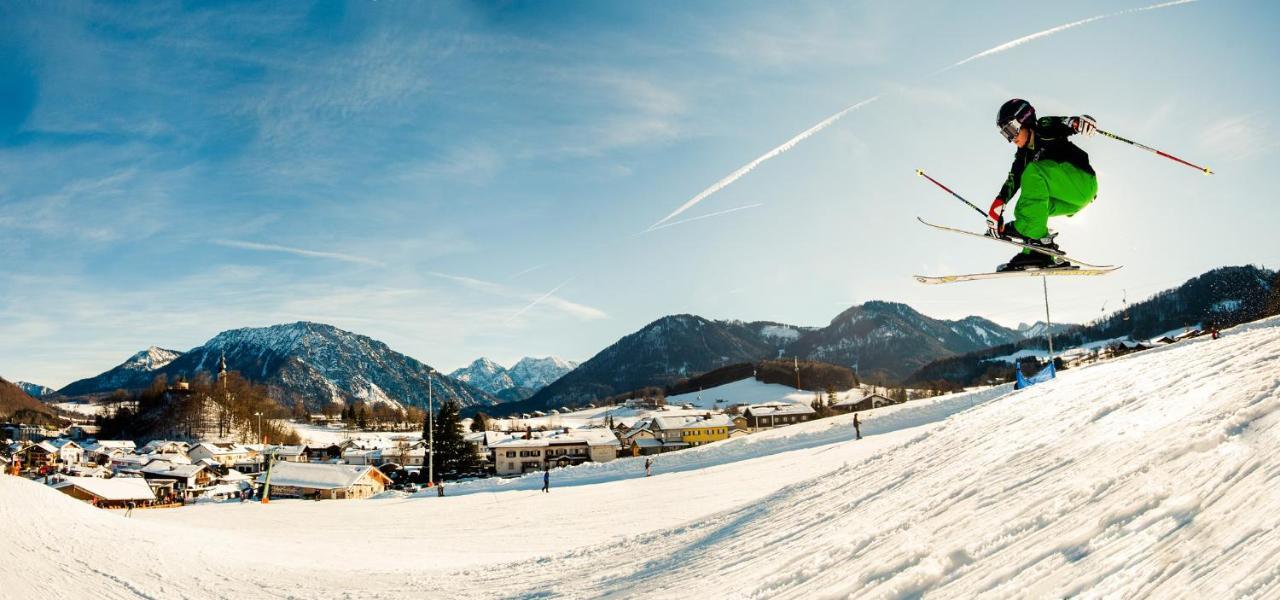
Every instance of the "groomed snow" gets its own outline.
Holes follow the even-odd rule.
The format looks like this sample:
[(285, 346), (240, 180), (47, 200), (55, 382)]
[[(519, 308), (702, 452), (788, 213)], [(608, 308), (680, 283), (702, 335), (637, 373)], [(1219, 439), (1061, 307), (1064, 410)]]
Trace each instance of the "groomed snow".
[(347, 501), (214, 504), (179, 509), (136, 511), (132, 520), (88, 506), (33, 482), (0, 476), (0, 578), (4, 593), (24, 598), (256, 597), (585, 597), (921, 597), (1276, 597), (1280, 592), (1280, 337), (1280, 318), (1229, 330), (1220, 340), (1200, 338), (1061, 373), (1057, 380), (1011, 394), (999, 389), (864, 412), (866, 439), (850, 440), (849, 416), (811, 423), (659, 456), (656, 476), (645, 478), (637, 458), (552, 473), (552, 494), (528, 490), (526, 481), (449, 486), (450, 496)]

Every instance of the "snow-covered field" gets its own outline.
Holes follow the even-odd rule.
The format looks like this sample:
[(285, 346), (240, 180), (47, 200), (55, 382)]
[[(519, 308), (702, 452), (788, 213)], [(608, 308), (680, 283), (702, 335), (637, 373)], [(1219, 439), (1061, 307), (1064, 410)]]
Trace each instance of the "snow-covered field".
[(33, 482), (0, 476), (0, 596), (19, 598), (166, 598), (633, 597), (997, 597), (1280, 597), (1280, 318), (1226, 331), (1221, 340), (1196, 339), (1061, 373), (1058, 380), (1012, 394), (1004, 388), (881, 409), (865, 417), (865, 440), (852, 441), (846, 416), (660, 456), (655, 476), (644, 478), (635, 459), (554, 472), (552, 494), (531, 491), (527, 480), (450, 485), (450, 497), (384, 498), (379, 500), (206, 505), (176, 510), (136, 511), (133, 519), (89, 507)]

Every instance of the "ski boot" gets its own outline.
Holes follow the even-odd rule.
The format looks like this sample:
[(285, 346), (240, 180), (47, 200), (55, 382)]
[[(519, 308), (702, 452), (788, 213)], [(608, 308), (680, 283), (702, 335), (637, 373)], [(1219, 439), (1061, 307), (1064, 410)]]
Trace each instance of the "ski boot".
[(1037, 252), (1020, 252), (1012, 257), (1008, 262), (1000, 265), (996, 268), (996, 272), (1004, 272), (1034, 270), (1043, 270), (1057, 268), (1069, 268), (1070, 264), (1057, 262), (1053, 257)]
[(1031, 238), (1024, 235), (1019, 232), (1016, 227), (1016, 222), (1009, 222), (1004, 227), (1002, 233), (999, 237), (1008, 241), (1012, 241), (1037, 247), (1058, 254), (1063, 254), (1056, 242), (1057, 232), (1050, 231), (1046, 237), (1042, 238)]

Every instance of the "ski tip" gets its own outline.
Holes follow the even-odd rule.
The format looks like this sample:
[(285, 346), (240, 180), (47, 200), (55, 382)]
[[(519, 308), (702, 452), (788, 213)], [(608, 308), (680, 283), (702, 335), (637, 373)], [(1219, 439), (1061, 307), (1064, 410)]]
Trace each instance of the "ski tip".
[(922, 176), (924, 175), (924, 173), (922, 169), (917, 168), (915, 171), (917, 175)]
[(1205, 166), (1204, 171), (1206, 175), (1210, 175), (1214, 174), (1210, 168), (1206, 167)]

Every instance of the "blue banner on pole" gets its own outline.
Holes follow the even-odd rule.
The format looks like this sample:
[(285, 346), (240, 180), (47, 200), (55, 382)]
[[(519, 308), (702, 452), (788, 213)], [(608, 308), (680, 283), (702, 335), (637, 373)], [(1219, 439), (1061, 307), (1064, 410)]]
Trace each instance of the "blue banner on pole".
[(1056, 371), (1052, 360), (1047, 366), (1035, 375), (1029, 378), (1023, 376), (1021, 368), (1015, 368), (1016, 378), (1015, 389), (1021, 389), (1055, 378)]

